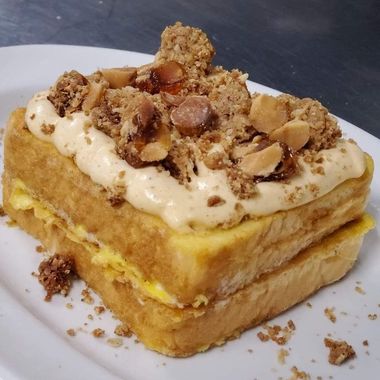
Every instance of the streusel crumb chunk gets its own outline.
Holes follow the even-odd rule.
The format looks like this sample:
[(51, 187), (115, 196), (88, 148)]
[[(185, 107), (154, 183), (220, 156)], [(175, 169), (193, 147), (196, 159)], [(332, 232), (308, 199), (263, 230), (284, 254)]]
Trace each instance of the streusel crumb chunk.
[(74, 263), (73, 259), (63, 255), (55, 254), (55, 255), (41, 262), (39, 266), (39, 270), (38, 279), (46, 291), (45, 301), (50, 301), (53, 295), (57, 293), (67, 296), (70, 290), (72, 283), (72, 278), (75, 272)]

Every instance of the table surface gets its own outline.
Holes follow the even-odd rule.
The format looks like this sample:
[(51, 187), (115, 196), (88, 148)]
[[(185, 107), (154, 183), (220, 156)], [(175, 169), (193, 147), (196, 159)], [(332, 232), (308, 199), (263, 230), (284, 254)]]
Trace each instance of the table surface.
[(380, 1), (374, 0), (308, 0), (253, 0), (249, 1), (241, 0), (179, 0), (175, 1), (155, 0), (67, 0), (63, 1), (45, 0), (0, 0), (0, 46), (27, 44), (64, 44), (106, 47), (151, 53), (158, 49), (160, 33), (165, 26), (179, 20), (186, 24), (202, 28), (212, 40), (217, 52), (215, 63), (230, 68), (237, 67), (249, 73), (251, 80), (298, 96), (317, 98), (334, 113), (376, 136), (380, 137), (378, 122), (380, 118)]

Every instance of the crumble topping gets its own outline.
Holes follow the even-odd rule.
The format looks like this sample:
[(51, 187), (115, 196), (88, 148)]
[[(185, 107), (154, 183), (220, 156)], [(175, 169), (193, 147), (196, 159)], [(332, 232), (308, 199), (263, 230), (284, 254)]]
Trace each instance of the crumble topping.
[(100, 338), (105, 336), (105, 330), (104, 330), (100, 328), (97, 328), (92, 331), (92, 335), (97, 338)]
[(340, 365), (347, 360), (356, 356), (356, 354), (352, 346), (347, 343), (346, 341), (342, 341), (334, 340), (330, 338), (325, 338), (324, 341), (325, 346), (330, 349), (328, 360), (330, 364), (336, 365)]
[(72, 258), (64, 256), (65, 255), (55, 254), (55, 255), (41, 262), (38, 269), (39, 270), (38, 279), (39, 281), (46, 291), (45, 301), (50, 301), (53, 295), (57, 293), (67, 296), (70, 290), (72, 283), (72, 279), (74, 272), (74, 261)]
[[(262, 94), (250, 94), (246, 85), (247, 75), (235, 69), (230, 71), (211, 64), (215, 51), (206, 34), (199, 29), (185, 26), (178, 22), (164, 30), (161, 37), (161, 45), (153, 63), (135, 68), (119, 68), (103, 69), (86, 77), (74, 70), (63, 74), (51, 89), (48, 97), (60, 117), (67, 116), (77, 111), (82, 111), (91, 116), (93, 126), (115, 140), (117, 154), (135, 169), (153, 165), (160, 171), (166, 171), (185, 187), (204, 165), (210, 169), (225, 171), (228, 184), (233, 193), (241, 199), (248, 199), (255, 196), (255, 185), (262, 181), (284, 181), (299, 172), (298, 157), (315, 157), (320, 150), (334, 147), (341, 135), (337, 122), (319, 102), (310, 98), (301, 99), (286, 94), (275, 97)], [(110, 198), (111, 205), (119, 205), (120, 196)], [(43, 133), (53, 133), (51, 126), (44, 126)], [(319, 166), (314, 169), (316, 173), (323, 175), (323, 168)], [(211, 199), (209, 208), (222, 204)]]
[(123, 337), (130, 337), (134, 334), (133, 333), (130, 329), (126, 324), (120, 324), (118, 325), (117, 325), (114, 331), (115, 335), (117, 335)]
[(285, 345), (290, 339), (292, 335), (296, 329), (296, 327), (293, 321), (289, 319), (286, 326), (282, 327), (278, 325), (272, 325), (266, 324), (263, 326), (266, 331), (266, 334), (261, 331), (257, 334), (258, 338), (263, 342), (271, 340), (279, 345)]
[(334, 312), (335, 310), (334, 306), (333, 308), (326, 308), (324, 309), (324, 313), (329, 320), (333, 323), (337, 322), (336, 321), (336, 316)]

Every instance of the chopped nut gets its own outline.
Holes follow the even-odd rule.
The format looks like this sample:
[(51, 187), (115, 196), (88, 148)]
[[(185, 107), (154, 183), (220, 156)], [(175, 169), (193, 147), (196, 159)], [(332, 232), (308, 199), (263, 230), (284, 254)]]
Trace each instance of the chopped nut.
[(92, 335), (97, 338), (104, 337), (105, 333), (105, 331), (104, 330), (100, 328), (97, 328), (92, 331)]
[(171, 114), (171, 120), (172, 122), (182, 135), (189, 136), (198, 136), (203, 133), (212, 120), (212, 111), (210, 102), (205, 96), (188, 96), (185, 101), (180, 104), (178, 108), (174, 109)]
[(352, 346), (345, 341), (339, 341), (333, 340), (329, 338), (325, 338), (324, 341), (325, 346), (330, 349), (329, 355), (328, 359), (330, 364), (336, 365), (340, 365), (347, 360), (357, 355), (356, 354)]
[(141, 160), (145, 162), (151, 162), (160, 161), (164, 159), (168, 154), (168, 147), (164, 145), (160, 142), (151, 142), (153, 143), (148, 143), (142, 150), (139, 156), (140, 156)]
[(257, 176), (261, 176), (265, 177), (270, 175), (281, 161), (283, 155), (283, 151), (279, 143), (276, 143), (260, 151), (248, 154), (243, 158), (239, 165), (239, 166), (243, 172), (252, 177)]
[(160, 95), (164, 102), (169, 105), (172, 106), (177, 106), (177, 107), (185, 100), (185, 96), (175, 95), (165, 92), (161, 92)]
[(207, 205), (209, 207), (213, 207), (220, 206), (226, 203), (226, 201), (220, 197), (216, 195), (208, 198)]
[(118, 68), (102, 69), (101, 72), (106, 80), (110, 83), (110, 88), (115, 89), (121, 88), (127, 86), (132, 86), (134, 85), (137, 73), (137, 69), (132, 67), (124, 67), (122, 68)]
[(310, 136), (309, 129), (309, 124), (304, 121), (295, 119), (286, 123), (281, 127), (277, 129), (270, 133), (269, 138), (286, 144), (294, 151), (300, 150), (308, 141)]
[(99, 83), (91, 81), (89, 83), (89, 91), (84, 100), (83, 99), (82, 107), (83, 111), (89, 111), (100, 104), (102, 96), (103, 96), (105, 89), (105, 87), (100, 83)]
[(264, 94), (260, 94), (252, 100), (252, 103), (249, 117), (253, 123), (254, 126), (257, 131), (262, 132), (269, 133), (279, 128), (283, 125), (288, 121), (288, 116), (287, 112), (286, 105), (278, 100), (277, 98)]

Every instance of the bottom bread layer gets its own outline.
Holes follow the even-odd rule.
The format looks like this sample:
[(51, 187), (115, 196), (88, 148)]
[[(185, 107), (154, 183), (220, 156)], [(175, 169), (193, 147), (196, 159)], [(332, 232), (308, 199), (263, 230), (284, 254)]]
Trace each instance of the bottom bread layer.
[(356, 259), (365, 233), (373, 227), (373, 221), (368, 215), (346, 225), (330, 235), (317, 245), (305, 250), (295, 258), (272, 273), (264, 275), (258, 280), (227, 298), (196, 309), (191, 307), (181, 309), (171, 308), (150, 298), (146, 298), (130, 285), (109, 280), (100, 266), (91, 265), (91, 256), (86, 249), (66, 237), (64, 232), (53, 224), (47, 224), (34, 216), (33, 210), (14, 210), (5, 198), (4, 206), (8, 214), (25, 230), (39, 239), (49, 250), (68, 255), (74, 258), (78, 275), (99, 294), (106, 306), (110, 308), (122, 322), (127, 324), (147, 347), (170, 356), (184, 357), (203, 351), (215, 345), (221, 345), (227, 340), (237, 336), (244, 330), (276, 315), (303, 300), (321, 287), (339, 279), (351, 268)]

